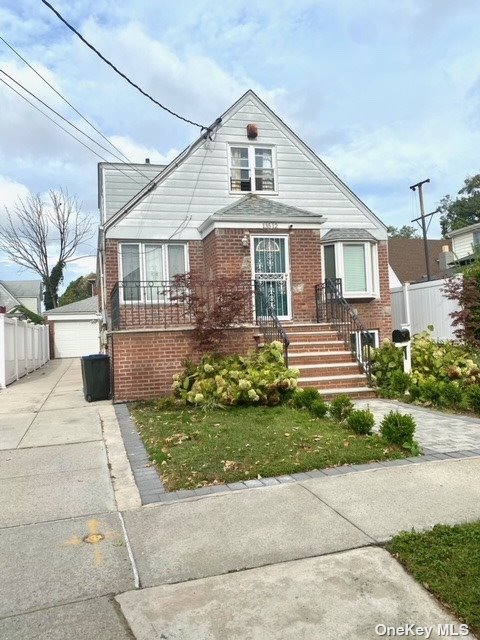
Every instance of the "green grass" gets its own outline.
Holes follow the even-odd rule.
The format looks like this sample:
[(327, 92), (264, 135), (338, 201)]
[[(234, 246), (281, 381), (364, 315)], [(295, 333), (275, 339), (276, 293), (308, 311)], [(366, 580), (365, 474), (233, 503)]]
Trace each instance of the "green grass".
[(361, 463), (408, 456), (408, 452), (388, 444), (378, 435), (364, 436), (355, 435), (345, 427), (326, 419), (313, 418), (307, 411), (286, 407), (239, 407), (207, 412), (200, 409), (160, 410), (155, 402), (132, 404), (131, 411), (152, 461), (157, 465), (167, 490), (195, 488), (207, 485), (232, 482), (260, 477), (267, 477), (340, 465)]
[(480, 522), (455, 526), (437, 525), (431, 531), (423, 533), (402, 533), (395, 537), (387, 546), (388, 550), (397, 557), (407, 570), (461, 620), (469, 625), (471, 631), (476, 634), (480, 634)]

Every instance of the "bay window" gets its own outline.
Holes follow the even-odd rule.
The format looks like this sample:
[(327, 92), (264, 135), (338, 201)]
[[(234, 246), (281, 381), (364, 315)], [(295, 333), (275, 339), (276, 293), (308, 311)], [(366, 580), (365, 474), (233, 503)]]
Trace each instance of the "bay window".
[(330, 244), (323, 245), (323, 267), (324, 279), (341, 279), (344, 298), (364, 298), (379, 297), (377, 248), (375, 244), (368, 242), (338, 242)]
[(270, 147), (240, 146), (230, 146), (230, 191), (235, 192), (239, 191), (252, 192), (274, 192), (276, 188), (275, 178), (274, 157), (274, 149)]
[(122, 282), (123, 302), (144, 300), (158, 303), (165, 295), (162, 285), (171, 282), (176, 275), (186, 273), (188, 269), (187, 260), (187, 245), (183, 243), (121, 243), (120, 248), (120, 278)]

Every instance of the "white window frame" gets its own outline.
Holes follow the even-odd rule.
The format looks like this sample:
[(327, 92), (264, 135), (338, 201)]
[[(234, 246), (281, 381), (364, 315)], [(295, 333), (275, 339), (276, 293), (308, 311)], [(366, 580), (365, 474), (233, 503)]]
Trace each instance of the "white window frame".
[[(370, 242), (354, 241), (339, 241), (335, 242), (326, 242), (322, 247), (322, 273), (325, 274), (325, 265), (324, 248), (327, 246), (334, 246), (335, 250), (335, 262), (336, 278), (342, 279), (342, 289), (344, 298), (349, 299), (364, 299), (379, 298), (379, 278), (378, 255), (378, 249), (377, 245)], [(360, 245), (364, 247), (366, 274), (366, 291), (350, 291), (345, 289), (344, 252), (344, 246)]]
[[(122, 250), (124, 246), (139, 246), (140, 276), (140, 282), (148, 282), (145, 276), (145, 246), (162, 246), (162, 261), (164, 277), (162, 282), (169, 281), (168, 272), (168, 252), (164, 247), (171, 245), (182, 246), (184, 250), (185, 273), (189, 272), (189, 258), (188, 243), (174, 242), (149, 241), (141, 242), (132, 242), (128, 241), (119, 243), (118, 261), (118, 266), (119, 282), (123, 282), (123, 269)], [(125, 304), (139, 303), (146, 304), (163, 304), (164, 301), (149, 300), (144, 297), (144, 287), (140, 286), (140, 296), (138, 300), (124, 300), (124, 291), (123, 287), (120, 303)]]
[[(267, 194), (278, 194), (278, 172), (276, 152), (276, 147), (272, 145), (253, 144), (229, 143), (228, 146), (228, 188), (229, 194), (235, 195), (252, 193)], [(250, 172), (250, 179), (251, 189), (248, 191), (232, 190), (231, 185), (232, 156), (231, 152), (232, 148), (237, 148), (248, 149), (248, 168)], [(255, 149), (269, 149), (272, 153), (272, 165), (274, 180), (274, 190), (256, 190), (255, 171)]]

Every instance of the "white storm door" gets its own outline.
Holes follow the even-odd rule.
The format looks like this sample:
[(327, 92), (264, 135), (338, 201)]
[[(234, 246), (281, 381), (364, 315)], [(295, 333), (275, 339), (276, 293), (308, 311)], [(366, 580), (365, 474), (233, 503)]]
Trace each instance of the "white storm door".
[(253, 236), (252, 247), (252, 255), (253, 277), (258, 284), (260, 291), (263, 295), (256, 296), (256, 313), (261, 316), (266, 314), (262, 307), (262, 300), (267, 300), (280, 320), (291, 320), (290, 273), (288, 250), (288, 236), (273, 235), (275, 236)]

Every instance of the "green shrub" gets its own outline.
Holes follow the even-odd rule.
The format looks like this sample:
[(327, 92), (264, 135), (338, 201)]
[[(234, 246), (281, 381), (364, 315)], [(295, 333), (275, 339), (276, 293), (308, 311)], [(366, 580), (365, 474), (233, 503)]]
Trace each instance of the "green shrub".
[(325, 417), (328, 411), (328, 406), (322, 398), (318, 398), (312, 402), (309, 408), (310, 412), (315, 416), (319, 418)]
[(331, 417), (339, 422), (344, 422), (348, 417), (353, 410), (354, 409), (354, 405), (350, 398), (345, 394), (341, 394), (333, 399), (330, 404), (329, 411)]
[[(466, 395), (464, 391), (458, 382), (454, 381), (444, 383), (441, 395), (440, 402), (443, 406), (450, 408), (463, 408), (466, 403)], [(479, 388), (475, 386), (470, 388)]]
[(415, 432), (416, 424), (411, 415), (401, 413), (397, 411), (390, 411), (383, 419), (380, 426), (380, 432), (387, 442), (401, 446), (408, 445), (413, 443), (413, 436)]
[(305, 408), (309, 410), (311, 409), (313, 403), (322, 398), (321, 397), (317, 389), (311, 388), (307, 388), (299, 390), (296, 391), (293, 397), (293, 403), (296, 408)]
[(469, 408), (477, 414), (480, 414), (480, 386), (475, 385), (470, 387), (467, 393), (467, 400)]
[(394, 395), (395, 382), (398, 384), (398, 375), (403, 373), (403, 351), (395, 346), (389, 339), (385, 339), (382, 343), (381, 347), (376, 349), (371, 349), (372, 371), (373, 380), (377, 386)]
[(479, 353), (470, 346), (453, 342), (439, 342), (433, 339), (430, 333), (426, 331), (415, 336), (412, 341), (412, 372), (408, 375), (403, 372), (403, 350), (396, 348), (390, 340), (384, 340), (381, 347), (373, 351), (372, 360), (372, 369), (373, 379), (378, 389), (377, 393), (381, 397), (404, 397), (406, 392), (410, 401), (429, 406), (440, 406), (452, 408), (465, 408), (467, 402), (465, 393), (470, 387), (480, 384), (480, 362)]
[(363, 434), (365, 435), (370, 434), (375, 424), (375, 419), (373, 413), (369, 409), (361, 410), (355, 410), (354, 408), (348, 416), (347, 421), (348, 426), (354, 433), (359, 434)]
[(273, 406), (282, 403), (291, 397), (297, 386), (298, 370), (285, 368), (283, 356), (283, 345), (279, 342), (273, 342), (268, 344), (259, 351), (252, 352), (246, 356), (233, 356), (223, 357), (205, 356), (197, 366), (187, 363), (183, 374), (174, 376), (173, 388), (175, 396), (184, 400), (188, 403), (200, 406), (217, 406), (250, 405), (260, 404)]
[(433, 339), (427, 331), (415, 336), (412, 341), (412, 372), (411, 377), (413, 382), (419, 384), (428, 379), (447, 382), (453, 380), (458, 380), (467, 385), (480, 382), (480, 369), (477, 355), (470, 347), (452, 342), (439, 342)]

